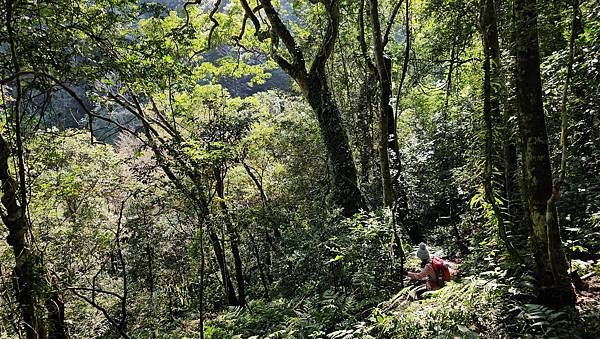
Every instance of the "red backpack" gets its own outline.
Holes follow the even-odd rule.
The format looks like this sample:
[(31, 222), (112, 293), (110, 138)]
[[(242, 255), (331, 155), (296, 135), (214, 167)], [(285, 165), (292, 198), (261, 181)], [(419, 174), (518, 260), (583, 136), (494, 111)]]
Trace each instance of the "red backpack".
[(445, 282), (447, 282), (451, 280), (451, 275), (450, 271), (449, 266), (445, 261), (439, 258), (435, 257), (434, 257), (432, 261), (432, 266), (436, 274), (437, 285), (441, 287), (445, 285)]

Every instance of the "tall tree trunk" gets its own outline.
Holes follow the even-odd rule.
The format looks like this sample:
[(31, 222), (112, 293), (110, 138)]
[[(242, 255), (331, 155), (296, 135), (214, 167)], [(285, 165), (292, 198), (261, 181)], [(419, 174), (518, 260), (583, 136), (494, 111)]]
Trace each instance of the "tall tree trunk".
[(238, 305), (238, 301), (233, 285), (226, 262), (225, 258), (225, 254), (218, 236), (213, 230), (209, 230), (209, 236), (210, 240), (219, 268), (223, 285), (223, 286), (227, 301), (227, 304), (233, 306)]
[[(18, 182), (10, 173), (9, 160), (11, 156), (10, 148), (4, 138), (0, 134), (0, 180), (2, 184), (2, 191), (3, 195), (1, 199), (6, 211), (2, 212), (2, 219), (9, 231), (7, 242), (12, 248), (15, 258), (14, 274), (16, 278), (15, 288), (16, 292), (16, 299), (20, 306), (25, 325), (27, 338), (46, 338), (47, 334), (45, 325), (43, 320), (42, 311), (38, 304), (42, 298), (44, 267), (40, 259), (31, 249), (31, 245), (28, 240), (28, 234), (30, 230), (30, 225), (27, 216), (27, 196), (25, 179), (26, 175), (23, 154), (20, 107), (22, 94), (21, 80), (18, 76), (16, 80), (15, 97), (11, 117), (14, 127), (16, 143)], [(12, 70), (15, 74), (19, 74), (21, 70), (18, 56), (14, 25), (16, 18), (13, 14), (14, 6), (13, 0), (5, 0), (5, 21), (11, 58)]]
[[(531, 236), (532, 231), (532, 227), (530, 219), (527, 195), (525, 165), (526, 144), (524, 140), (523, 126), (519, 122), (520, 118), (516, 84), (517, 74), (516, 62), (517, 56), (516, 46), (517, 34), (516, 23), (514, 18), (511, 23), (510, 36), (508, 42), (510, 57), (514, 65), (511, 65), (511, 83), (506, 90), (512, 90), (509, 95), (508, 91), (504, 119), (504, 125), (507, 129), (505, 138), (504, 159), (506, 165), (507, 161), (511, 166), (504, 166), (506, 180), (504, 189), (507, 193), (507, 197), (511, 196), (513, 199), (509, 203), (512, 208), (510, 215), (515, 223), (513, 229), (517, 245), (526, 246)], [(512, 117), (514, 120), (509, 123)]]
[[(388, 78), (387, 83), (389, 86), (389, 98), (388, 103), (389, 109), (386, 109), (387, 121), (387, 128), (388, 140), (387, 147), (394, 198), (394, 212), (396, 215), (396, 221), (400, 223), (404, 222), (408, 213), (408, 202), (406, 190), (406, 184), (404, 179), (397, 132), (396, 115), (393, 111), (391, 104), (392, 92), (392, 59), (386, 56), (384, 59), (386, 67), (386, 71)], [(405, 75), (405, 68), (403, 67), (403, 78)]]
[[(399, 153), (399, 148), (396, 127), (396, 117), (391, 102), (393, 96), (392, 89), (392, 59), (385, 54), (385, 46), (388, 40), (388, 36), (393, 20), (401, 7), (402, 0), (397, 2), (387, 28), (383, 34), (379, 17), (379, 2), (375, 0), (369, 0), (369, 17), (371, 24), (372, 40), (374, 55), (374, 64), (367, 54), (367, 49), (364, 35), (365, 27), (363, 20), (364, 0), (359, 3), (359, 41), (361, 45), (361, 50), (370, 71), (377, 75), (379, 86), (379, 126), (380, 138), (379, 143), (380, 167), (382, 181), (383, 205), (390, 208), (395, 205), (394, 212), (400, 212), (399, 218), (403, 221), (407, 209), (405, 192), (401, 178), (402, 168)], [(401, 82), (404, 80), (408, 60), (405, 58)], [(407, 47), (409, 44), (409, 33), (407, 24)], [(408, 0), (407, 3), (407, 15), (408, 13)]]
[[(357, 174), (346, 132), (342, 123), (340, 112), (329, 87), (326, 71), (326, 64), (333, 52), (339, 33), (340, 19), (339, 0), (317, 1), (323, 5), (327, 18), (327, 24), (323, 32), (323, 39), (318, 47), (312, 63), (308, 70), (304, 54), (291, 32), (283, 21), (271, 0), (259, 0), (261, 8), (270, 24), (269, 30), (272, 44), (271, 55), (281, 68), (293, 78), (299, 85), (305, 98), (315, 113), (325, 143), (331, 171), (331, 195), (334, 201), (342, 210), (343, 216), (351, 216), (365, 206), (357, 182)], [(261, 28), (261, 22), (246, 0), (240, 0), (246, 15), (252, 21), (259, 39), (266, 39), (264, 32)], [(278, 50), (280, 42), (284, 45), (288, 53), (289, 60), (279, 54)]]
[(245, 283), (243, 271), (243, 266), (239, 249), (239, 234), (230, 221), (229, 221), (227, 225), (227, 229), (230, 242), (231, 250), (234, 261), (235, 277), (236, 277), (238, 296), (238, 306), (245, 306), (246, 302)]
[(14, 275), (15, 281), (16, 299), (21, 308), (22, 319), (25, 325), (27, 339), (46, 338), (46, 331), (38, 305), (42, 285), (36, 281), (36, 278), (43, 277), (42, 273), (37, 271), (42, 267), (39, 259), (31, 250), (27, 235), (30, 229), (25, 212), (24, 206), (19, 202), (17, 190), (19, 184), (12, 176), (9, 169), (10, 149), (4, 138), (0, 134), (0, 180), (2, 184), (2, 203), (6, 211), (2, 215), (2, 220), (9, 232), (7, 242), (12, 248), (15, 259)]
[[(371, 129), (373, 118), (371, 107), (372, 107), (371, 98), (375, 96), (373, 85), (376, 81), (376, 76), (368, 72), (362, 85), (356, 109), (356, 122), (358, 150), (359, 180), (360, 186), (363, 190), (368, 187), (370, 187), (372, 174), (373, 170), (372, 166), (373, 162), (373, 150), (374, 146), (373, 137), (371, 133)], [(370, 208), (377, 204), (369, 204)]]
[(561, 243), (556, 207), (547, 203), (553, 193), (552, 173), (548, 147), (548, 142), (543, 107), (539, 49), (538, 42), (536, 0), (514, 0), (514, 14), (516, 25), (517, 76), (516, 81), (520, 120), (524, 150), (525, 179), (529, 213), (533, 230), (532, 243), (537, 269), (537, 281), (539, 292), (539, 302), (548, 305), (557, 306), (574, 305), (576, 299), (567, 270), (568, 266)]
[[(361, 175), (360, 182), (362, 187), (368, 187), (368, 192), (372, 195), (379, 196), (379, 186), (376, 190), (370, 177), (375, 177), (376, 172), (372, 166), (374, 158), (374, 153), (373, 151), (375, 147), (374, 134), (372, 130), (373, 122), (373, 100), (376, 96), (378, 75), (377, 70), (369, 55), (368, 48), (366, 41), (365, 14), (365, 0), (359, 0), (359, 4), (357, 20), (359, 33), (357, 37), (359, 43), (360, 49), (365, 65), (364, 83), (362, 85), (360, 94), (358, 98), (357, 113), (357, 122), (358, 134), (361, 141), (359, 150)], [(367, 202), (372, 209), (380, 205), (379, 199), (373, 201), (369, 198)]]
[(386, 60), (382, 38), (379, 17), (377, 0), (369, 0), (369, 16), (372, 28), (372, 37), (375, 61), (380, 87), (379, 94), (379, 130), (380, 138), (378, 146), (382, 184), (383, 198), (383, 203), (384, 207), (392, 208), (394, 200), (394, 196), (390, 166), (390, 160), (388, 148), (390, 142), (393, 146), (392, 136), (395, 136), (395, 131), (390, 135), (390, 129), (395, 129), (395, 122), (393, 110), (390, 101), (392, 95), (391, 72), (391, 60)]
[(229, 213), (227, 205), (225, 201), (224, 188), (224, 175), (219, 166), (215, 166), (214, 171), (216, 183), (216, 192), (219, 199), (218, 203), (221, 209), (229, 238), (232, 256), (233, 256), (236, 281), (238, 293), (237, 298), (238, 305), (243, 306), (245, 305), (245, 285), (242, 262), (239, 250), (239, 234), (232, 223)]
[(486, 198), (491, 206), (496, 217), (498, 228), (498, 233), (500, 238), (513, 259), (519, 259), (520, 257), (508, 236), (506, 228), (505, 218), (496, 201), (496, 195), (494, 187), (495, 182), (493, 174), (494, 172), (494, 159), (497, 158), (497, 148), (494, 144), (494, 132), (501, 115), (500, 110), (500, 83), (502, 82), (500, 69), (500, 53), (495, 5), (494, 0), (482, 0), (480, 17), (481, 23), (481, 30), (484, 52), (484, 61), (483, 65), (484, 73), (484, 109), (483, 109), (485, 129), (485, 157), (484, 186)]
[[(392, 165), (392, 169), (394, 170), (393, 179), (395, 194), (395, 203), (396, 217), (400, 222), (404, 222), (409, 213), (408, 206), (408, 201), (406, 185), (403, 174), (402, 164), (400, 159), (399, 146), (397, 134), (396, 123), (397, 117), (401, 112), (399, 108), (404, 83), (407, 75), (410, 56), (411, 44), (410, 11), (410, 0), (405, 0), (405, 28), (406, 40), (403, 58), (402, 71), (400, 75), (400, 79), (397, 90), (396, 105), (396, 113), (393, 126), (394, 138), (392, 148), (394, 156), (391, 157)], [(388, 69), (392, 69), (391, 64)]]
[(311, 108), (315, 111), (327, 152), (331, 172), (332, 198), (341, 209), (344, 216), (350, 216), (357, 212), (364, 207), (361, 194), (357, 182), (357, 174), (346, 132), (342, 124), (340, 113), (329, 88), (324, 69), (310, 74), (306, 81), (302, 81), (301, 86)]

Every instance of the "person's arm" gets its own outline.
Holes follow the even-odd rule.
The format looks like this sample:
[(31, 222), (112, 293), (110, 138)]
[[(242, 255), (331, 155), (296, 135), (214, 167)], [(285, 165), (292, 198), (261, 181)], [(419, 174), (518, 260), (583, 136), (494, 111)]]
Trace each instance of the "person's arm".
[(433, 267), (429, 264), (427, 264), (421, 271), (417, 273), (413, 272), (409, 272), (408, 274), (409, 278), (411, 278), (417, 280), (427, 280), (431, 272), (432, 268)]

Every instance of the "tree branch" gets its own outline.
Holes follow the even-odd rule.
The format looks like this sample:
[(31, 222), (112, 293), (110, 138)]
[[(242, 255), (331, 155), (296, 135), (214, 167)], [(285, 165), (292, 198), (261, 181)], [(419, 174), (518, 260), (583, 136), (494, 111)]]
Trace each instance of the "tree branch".
[(410, 55), (411, 42), (410, 29), (410, 5), (409, 0), (406, 0), (405, 13), (405, 32), (406, 36), (402, 70), (400, 81), (398, 87), (398, 89), (395, 106), (395, 115), (397, 116), (399, 113), (399, 107), (402, 91), (403, 85), (407, 74)]
[(272, 27), (272, 31), (277, 37), (281, 39), (292, 58), (293, 68), (305, 70), (306, 68), (304, 56), (291, 33), (282, 21), (270, 0), (259, 0), (268, 19)]
[(118, 332), (120, 336), (126, 339), (130, 339), (130, 338), (127, 333), (122, 330), (119, 325), (110, 315), (106, 309), (90, 299), (84, 295), (79, 293), (75, 290), (71, 289), (71, 292), (75, 295), (89, 304), (101, 312), (105, 317), (110, 324), (113, 325)]
[(209, 14), (209, 18), (212, 22), (213, 24), (210, 29), (208, 37), (207, 45), (207, 49), (209, 49), (210, 51), (212, 39), (214, 32), (219, 25), (219, 23), (214, 17), (220, 6), (222, 0), (216, 0), (216, 1), (213, 8)]
[(365, 25), (364, 18), (365, 4), (365, 0), (360, 0), (359, 5), (358, 18), (359, 34), (357, 38), (359, 42), (361, 53), (367, 65), (368, 70), (371, 74), (376, 72), (376, 68), (368, 54), (368, 49), (365, 36)]
[[(383, 41), (383, 47), (387, 46), (387, 45), (389, 41), (389, 36), (396, 17), (401, 7), (403, 0), (398, 0), (398, 1), (394, 7), (387, 23), (387, 26), (384, 34)], [(406, 0), (407, 2), (410, 0)]]
[(97, 293), (106, 294), (113, 296), (121, 300), (123, 299), (123, 296), (122, 296), (117, 293), (110, 291), (93, 288), (79, 287), (73, 286), (69, 286), (64, 288), (67, 290), (74, 291), (84, 291)]
[[(245, 21), (249, 18), (252, 22), (255, 28), (255, 32), (254, 35), (259, 38), (260, 42), (267, 38), (267, 35), (261, 32), (261, 24), (259, 18), (254, 14), (264, 7), (259, 5), (252, 9), (246, 0), (239, 0), (243, 8), (245, 13), (244, 22), (245, 27)], [(243, 33), (239, 36), (240, 40), (243, 34)]]
[(323, 71), (327, 61), (333, 52), (335, 44), (339, 34), (340, 17), (339, 10), (339, 4), (338, 0), (329, 0), (327, 4), (325, 0), (319, 1), (319, 2), (323, 3), (329, 16), (328, 25), (325, 32), (325, 36), (311, 66), (310, 73), (312, 74)]

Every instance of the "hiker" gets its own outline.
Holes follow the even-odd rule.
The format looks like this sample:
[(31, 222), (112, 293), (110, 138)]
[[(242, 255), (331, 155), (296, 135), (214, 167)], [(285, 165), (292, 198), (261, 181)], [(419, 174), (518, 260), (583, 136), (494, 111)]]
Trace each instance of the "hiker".
[(442, 259), (431, 257), (429, 252), (425, 243), (420, 243), (416, 254), (419, 259), (421, 259), (421, 271), (417, 273), (415, 272), (410, 272), (406, 275), (411, 279), (418, 280), (422, 280), (426, 282), (425, 284), (416, 288), (415, 292), (416, 299), (420, 299), (423, 294), (427, 291), (432, 291), (437, 290), (444, 286), (445, 282), (450, 280), (450, 273), (448, 265)]

